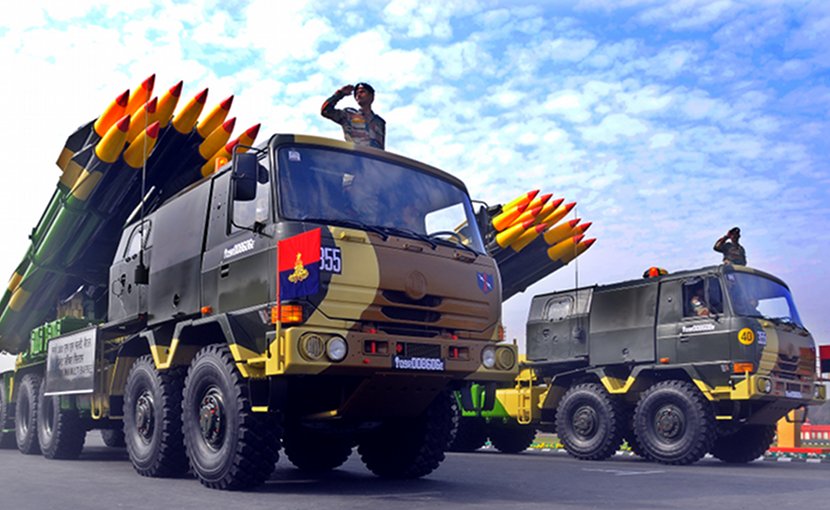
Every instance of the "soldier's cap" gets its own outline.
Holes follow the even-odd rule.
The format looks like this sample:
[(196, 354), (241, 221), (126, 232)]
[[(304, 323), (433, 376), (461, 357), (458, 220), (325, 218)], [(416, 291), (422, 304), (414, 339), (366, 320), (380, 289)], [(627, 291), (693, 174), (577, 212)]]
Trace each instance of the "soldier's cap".
[(358, 88), (362, 87), (373, 95), (375, 94), (375, 91), (373, 87), (367, 83), (363, 82), (359, 82), (354, 85), (354, 94), (356, 95)]
[(734, 228), (730, 229), (728, 233), (731, 234), (736, 235), (740, 235), (741, 232), (739, 227), (732, 227)]

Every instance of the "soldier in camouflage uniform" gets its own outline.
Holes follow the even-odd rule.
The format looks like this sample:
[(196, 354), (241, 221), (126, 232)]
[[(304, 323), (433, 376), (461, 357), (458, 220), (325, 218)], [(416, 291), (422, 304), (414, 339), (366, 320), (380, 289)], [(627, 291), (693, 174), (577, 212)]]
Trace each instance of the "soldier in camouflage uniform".
[[(360, 145), (381, 149), (385, 149), (385, 120), (373, 112), (371, 108), (374, 98), (374, 89), (368, 83), (359, 83), (355, 85), (345, 85), (339, 89), (322, 104), (321, 115), (341, 125), (343, 129), (345, 140)], [(350, 94), (354, 95), (355, 100), (360, 107), (360, 111), (353, 108), (346, 108), (342, 110), (336, 109), (335, 105), (344, 97)]]
[(740, 231), (739, 227), (734, 227), (725, 235), (717, 240), (713, 248), (716, 251), (723, 253), (723, 263), (729, 263), (739, 265), (746, 265), (746, 254), (743, 246), (739, 244), (740, 235)]

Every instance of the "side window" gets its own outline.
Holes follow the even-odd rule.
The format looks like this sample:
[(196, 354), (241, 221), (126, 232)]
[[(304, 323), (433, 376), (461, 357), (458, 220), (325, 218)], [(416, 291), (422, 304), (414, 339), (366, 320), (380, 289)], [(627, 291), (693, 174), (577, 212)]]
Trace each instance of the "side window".
[(560, 296), (550, 299), (546, 305), (543, 316), (543, 319), (549, 321), (561, 321), (572, 315), (573, 304), (573, 300), (571, 296)]
[(253, 228), (255, 223), (266, 224), (271, 218), (271, 189), (269, 176), (269, 172), (265, 166), (260, 165), (257, 185), (256, 196), (253, 200), (246, 201), (234, 200), (232, 210), (232, 223), (230, 227), (232, 233), (242, 229), (239, 227)]
[(710, 312), (715, 313), (723, 313), (723, 294), (719, 279), (716, 277), (707, 277), (708, 296), (708, 300)]
[(706, 300), (704, 280), (700, 278), (696, 278), (683, 283), (684, 317), (708, 316), (710, 312), (709, 305)]
[(130, 235), (124, 255), (125, 259), (130, 258), (138, 254), (140, 250), (142, 237), (144, 240), (144, 246), (145, 248), (149, 247), (149, 237), (151, 225), (149, 221), (146, 221), (142, 224), (136, 225)]

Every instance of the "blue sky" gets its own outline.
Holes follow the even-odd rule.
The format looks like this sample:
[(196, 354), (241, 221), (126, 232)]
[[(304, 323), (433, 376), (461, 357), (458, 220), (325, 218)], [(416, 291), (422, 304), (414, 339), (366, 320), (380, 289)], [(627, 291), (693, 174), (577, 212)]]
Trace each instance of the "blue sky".
[(819, 342), (830, 343), (830, 317), (825, 289), (830, 288), (830, 173), (827, 162), (830, 131), (830, 3), (822, 1), (704, 0), (543, 1), (539, 2), (454, 0), (330, 1), (216, 1), (94, 2), (22, 2), (0, 20), (0, 62), (6, 74), (0, 83), (5, 113), (0, 132), (6, 144), (0, 182), (0, 225), (6, 245), (0, 254), (0, 271), (12, 272), (26, 248), (26, 238), (48, 200), (59, 174), (54, 162), (67, 135), (80, 124), (97, 116), (116, 95), (156, 72), (158, 92), (184, 79), (187, 99), (207, 86), (211, 106), (233, 93), (237, 132), (261, 121), (261, 139), (273, 132), (302, 132), (340, 138), (339, 127), (319, 116), (320, 103), (340, 85), (368, 80), (378, 90), (374, 109), (387, 120), (387, 149), (422, 160), (456, 174), (466, 182), (473, 197), (495, 204), (537, 187), (578, 203), (578, 216), (595, 223), (588, 234), (600, 240), (575, 263), (509, 301), (504, 308), (508, 336), (522, 338), (529, 296), (546, 290), (635, 278), (651, 264), (675, 270), (719, 263), (711, 244), (730, 227), (740, 225), (750, 265), (780, 276), (791, 284), (803, 320)]

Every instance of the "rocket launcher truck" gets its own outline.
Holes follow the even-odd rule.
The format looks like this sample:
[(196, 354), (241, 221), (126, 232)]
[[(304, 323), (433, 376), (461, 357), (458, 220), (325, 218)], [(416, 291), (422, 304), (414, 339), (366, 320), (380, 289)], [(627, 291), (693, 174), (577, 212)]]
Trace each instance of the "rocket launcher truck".
[(88, 429), (103, 429), (108, 445), (124, 444), (136, 472), (147, 477), (177, 476), (190, 469), (205, 487), (240, 490), (266, 481), (281, 450), (298, 469), (320, 472), (345, 463), (355, 446), (367, 467), (380, 477), (409, 478), (424, 476), (438, 467), (457, 424), (452, 393), (476, 381), (510, 382), (516, 374), (516, 347), (499, 343), (502, 291), (497, 262), (489, 253), (463, 182), (440, 170), (402, 156), (312, 136), (276, 135), (254, 148), (258, 124), (230, 141), (235, 121), (227, 118), (232, 96), (202, 115), (207, 88), (176, 111), (182, 82), (155, 99), (152, 76), (133, 92), (120, 94), (102, 114), (70, 136), (57, 162), (62, 174), (52, 198), (30, 237), (32, 242), (0, 303), (0, 349), (18, 355), (14, 370), (3, 374), (0, 395), (0, 446), (16, 446), (22, 453), (69, 460), (80, 456)]
[[(775, 276), (752, 268), (728, 264), (618, 283), (535, 295), (528, 314), (526, 342), (520, 373), (512, 385), (498, 389), (493, 402), (480, 384), (472, 387), (471, 395), (459, 399), (463, 416), (452, 449), (470, 451), (481, 447), (488, 437), (497, 449), (513, 453), (529, 448), (537, 429), (557, 434), (566, 451), (578, 459), (601, 460), (611, 456), (625, 440), (635, 453), (647, 459), (666, 464), (689, 464), (709, 453), (727, 463), (745, 463), (760, 457), (773, 442), (777, 422), (793, 409), (826, 401), (826, 388), (816, 371), (817, 351), (814, 340), (800, 319), (788, 286)], [(822, 361), (822, 371), (828, 371), (827, 361)]]

